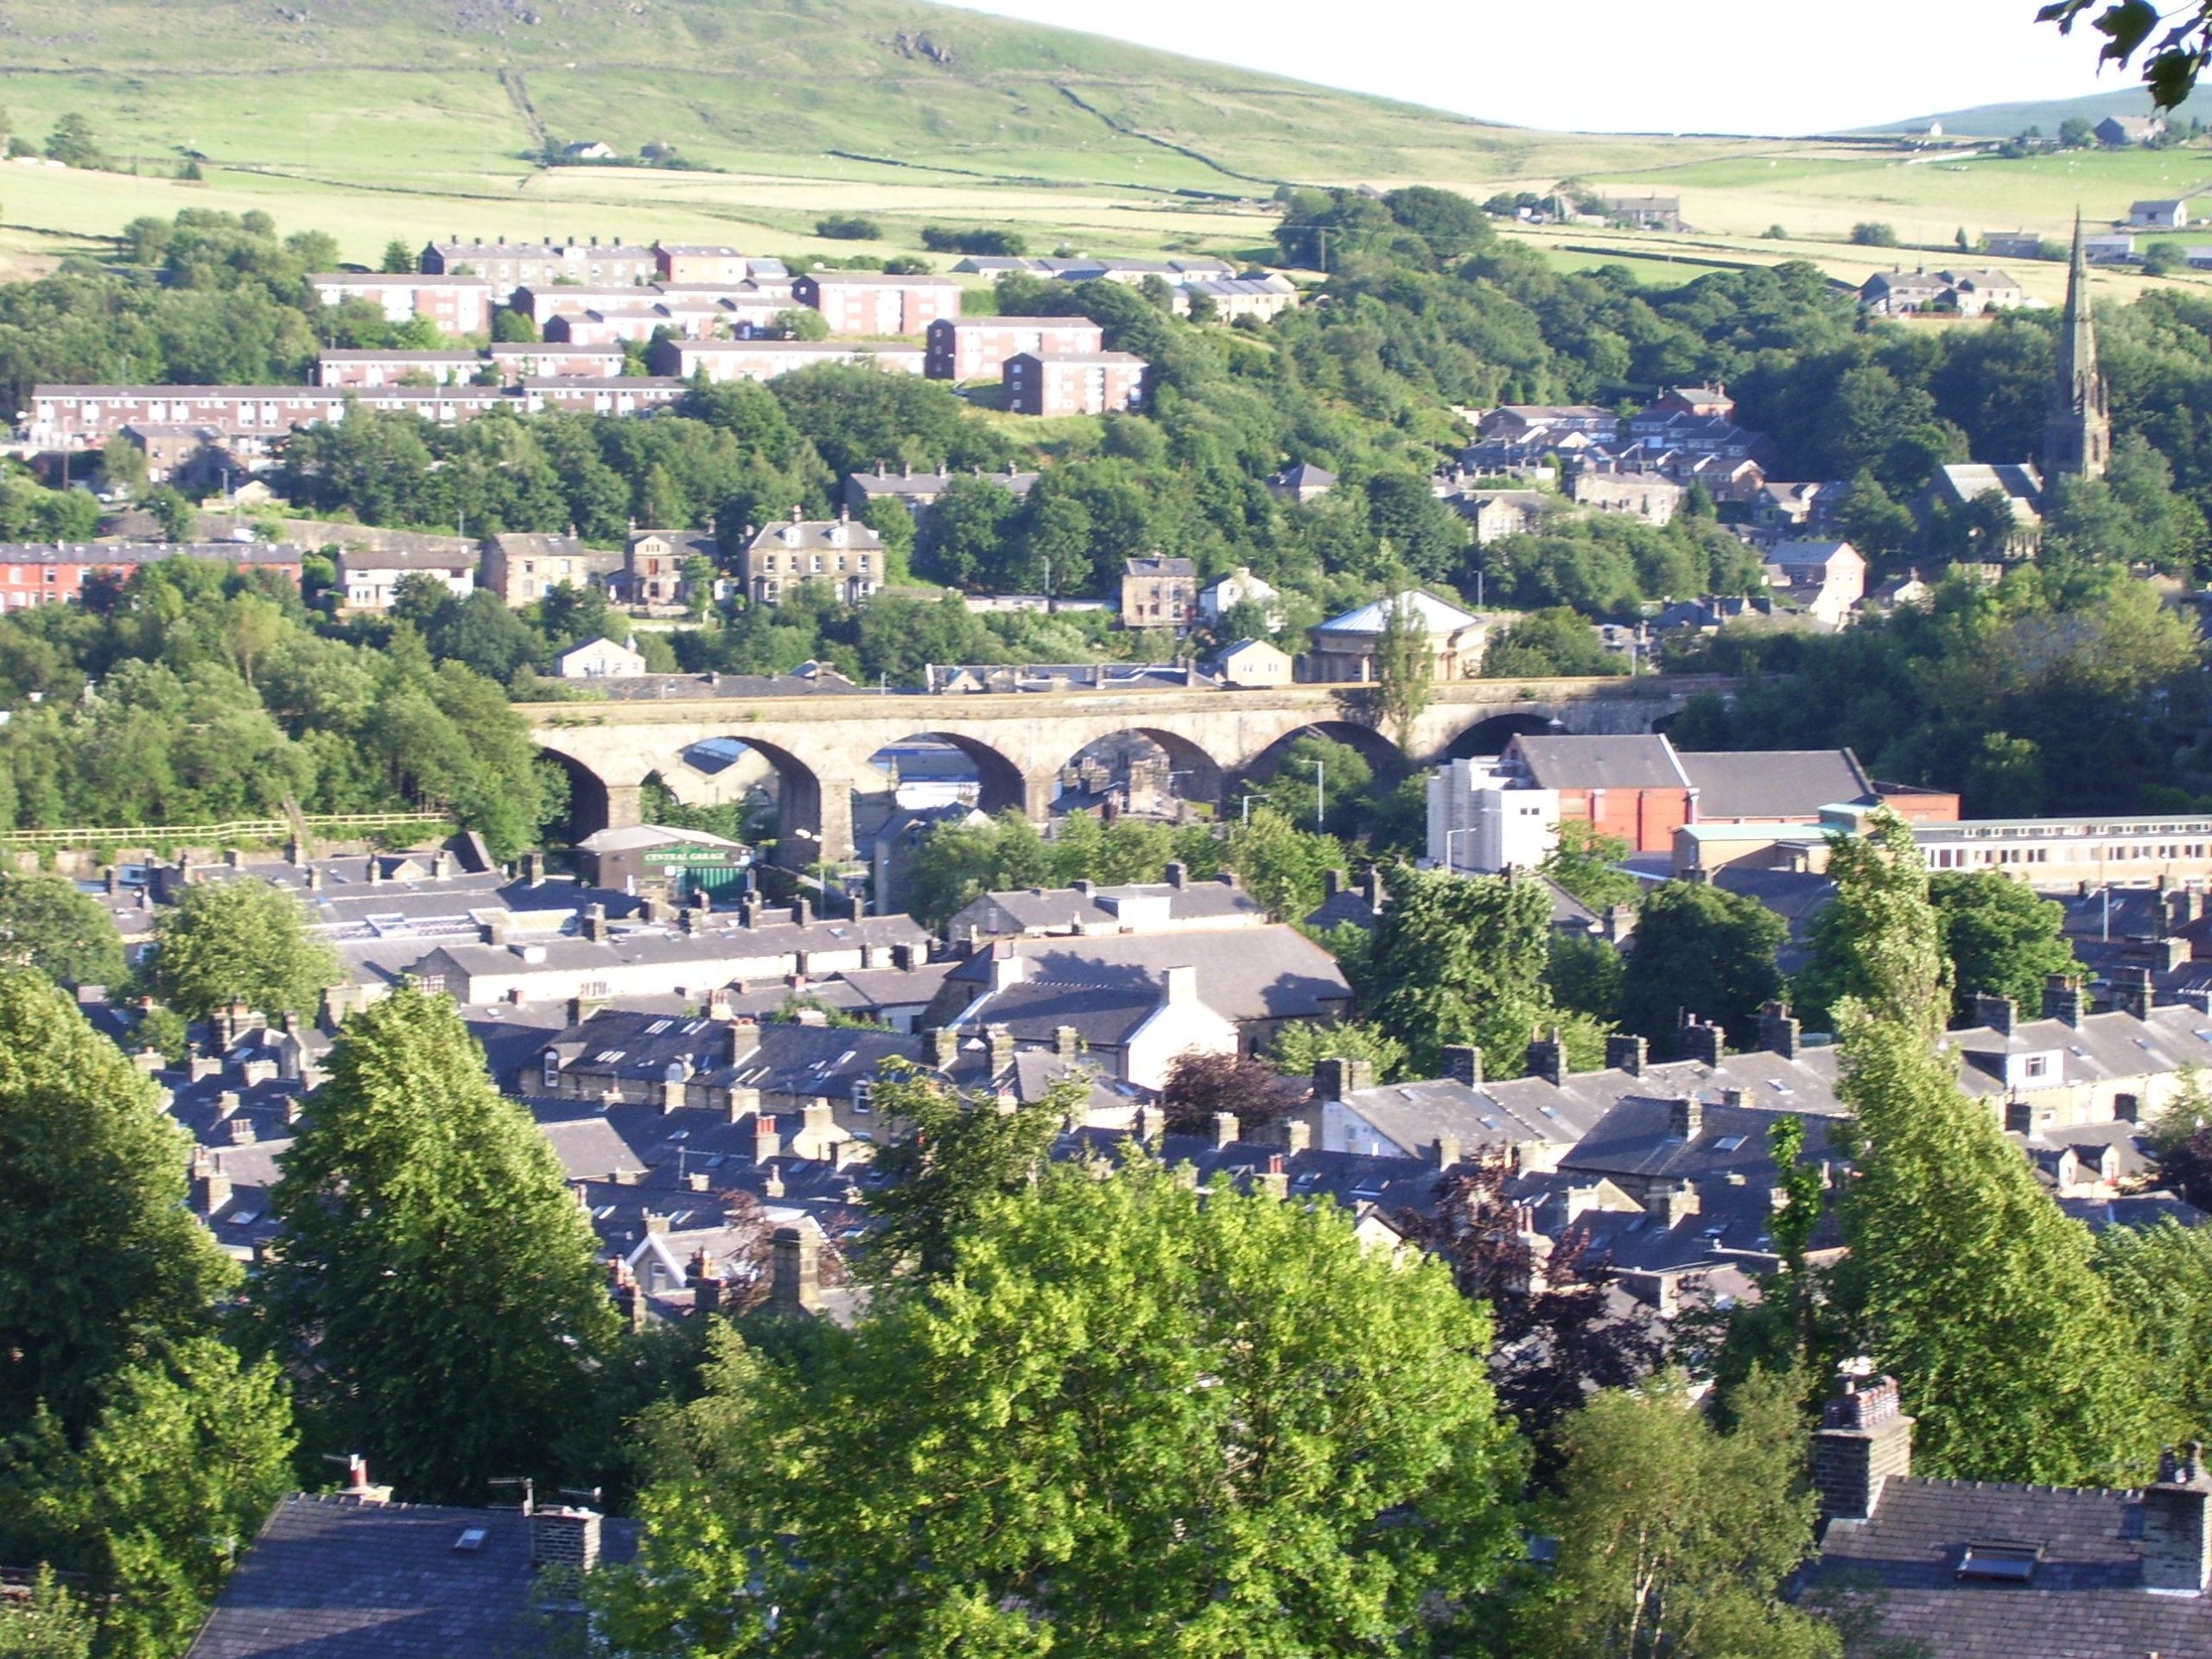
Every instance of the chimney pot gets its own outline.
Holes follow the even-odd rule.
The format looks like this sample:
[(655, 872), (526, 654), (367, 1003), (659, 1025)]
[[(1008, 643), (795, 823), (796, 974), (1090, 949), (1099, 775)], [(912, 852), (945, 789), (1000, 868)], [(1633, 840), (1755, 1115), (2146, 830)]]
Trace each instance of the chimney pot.
[(1224, 1111), (1214, 1114), (1215, 1139), (1217, 1148), (1224, 1148), (1236, 1141), (1241, 1136), (1241, 1124), (1236, 1114)]
[(1470, 1089), (1480, 1088), (1484, 1081), (1482, 1050), (1477, 1046), (1455, 1044), (1444, 1046), (1441, 1052), (1444, 1071), (1447, 1077)]
[(1640, 1076), (1646, 1064), (1648, 1047), (1645, 1038), (1634, 1034), (1613, 1034), (1606, 1038), (1606, 1061), (1608, 1069), (1618, 1070), (1631, 1077)]

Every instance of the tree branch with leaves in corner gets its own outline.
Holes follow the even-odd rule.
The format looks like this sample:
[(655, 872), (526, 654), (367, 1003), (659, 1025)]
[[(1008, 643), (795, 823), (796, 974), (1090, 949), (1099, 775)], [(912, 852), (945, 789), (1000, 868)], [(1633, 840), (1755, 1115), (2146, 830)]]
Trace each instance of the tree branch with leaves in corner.
[(2099, 60), (2127, 67), (2143, 53), (2141, 77), (2158, 108), (2170, 111), (2183, 102), (2212, 59), (2212, 0), (2198, 0), (2168, 16), (2149, 0), (2054, 0), (2039, 10), (2037, 22), (2055, 23), (2066, 35), (2087, 15), (2091, 29), (2106, 37)]

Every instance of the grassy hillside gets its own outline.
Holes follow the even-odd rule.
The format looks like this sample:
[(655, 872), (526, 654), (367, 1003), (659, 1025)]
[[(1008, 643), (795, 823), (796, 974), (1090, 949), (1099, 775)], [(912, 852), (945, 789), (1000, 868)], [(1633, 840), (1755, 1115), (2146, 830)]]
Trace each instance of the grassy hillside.
[[(1863, 130), (1871, 132), (1925, 131), (1931, 122), (1940, 122), (1948, 136), (1993, 137), (2012, 137), (2033, 125), (2050, 136), (2066, 120), (2082, 118), (2094, 124), (2108, 116), (2142, 116), (2152, 112), (2147, 91), (2124, 77), (2117, 77), (2110, 89), (2074, 99), (1999, 103), (1910, 118)], [(2185, 103), (2180, 114), (2202, 116), (2206, 111), (2203, 99)]]
[(156, 156), (188, 145), (228, 162), (405, 176), (482, 171), (488, 158), (506, 162), (543, 139), (599, 138), (629, 154), (657, 139), (718, 168), (760, 168), (772, 158), (855, 156), (1001, 176), (1247, 194), (1284, 180), (1437, 175), (1487, 156), (1539, 168), (1562, 141), (1054, 29), (903, 0), (14, 0), (0, 11), (0, 96), (30, 128), (66, 107), (84, 108), (118, 146)]
[[(1511, 128), (914, 0), (0, 0), (0, 124), (39, 141), (65, 111), (83, 112), (118, 165), (106, 172), (0, 165), (0, 278), (37, 270), (71, 251), (94, 251), (131, 217), (194, 207), (270, 212), (283, 227), (328, 230), (349, 260), (372, 261), (390, 238), (601, 236), (724, 240), (785, 256), (855, 251), (812, 234), (825, 213), (865, 213), (883, 226), (876, 253), (913, 252), (931, 222), (1016, 226), (1038, 251), (1235, 253), (1266, 245), (1277, 182), (1442, 182), (1478, 195), (1578, 178), (1598, 188), (1680, 193), (1695, 235), (1677, 239), (1581, 230), (1535, 239), (1567, 264), (1622, 259), (1660, 283), (1720, 264), (1805, 257), (1856, 283), (1869, 257), (1839, 245), (1859, 219), (1888, 219), (1908, 244), (1948, 245), (1955, 230), (2063, 229), (2079, 201), (2094, 218), (2120, 215), (2134, 196), (2182, 194), (2212, 179), (2212, 153), (2078, 154), (2013, 163), (1882, 143), (1560, 135)], [(633, 157), (646, 143), (668, 143), (698, 170), (536, 164), (542, 145), (590, 138)], [(202, 180), (175, 176), (196, 153)]]
[[(1386, 183), (1427, 178), (1484, 188), (1743, 151), (1745, 144), (1580, 137), (1529, 132), (912, 0), (10, 0), (0, 8), (0, 102), (16, 130), (40, 139), (65, 110), (84, 112), (124, 170), (99, 175), (0, 168), (0, 258), (53, 254), (133, 216), (189, 205), (266, 208), (288, 225), (312, 221), (337, 233), (349, 257), (369, 257), (394, 233), (711, 235), (806, 252), (814, 219), (831, 207), (887, 216), (886, 252), (911, 246), (923, 220), (960, 216), (1033, 226), (1041, 246), (1065, 241), (1095, 251), (1251, 245), (1266, 230), (1257, 207), (1281, 181)], [(625, 168), (537, 168), (528, 158), (545, 141), (602, 140), (631, 157), (646, 143), (673, 143), (697, 173)], [(201, 154), (205, 184), (177, 184), (172, 175), (190, 152)]]

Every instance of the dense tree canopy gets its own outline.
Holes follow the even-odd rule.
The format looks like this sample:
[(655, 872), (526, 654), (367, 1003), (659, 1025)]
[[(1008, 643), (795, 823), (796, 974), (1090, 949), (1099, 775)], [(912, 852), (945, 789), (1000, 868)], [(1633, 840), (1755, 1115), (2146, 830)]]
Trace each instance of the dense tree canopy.
[(982, 1205), (957, 1242), (948, 1277), (887, 1287), (850, 1335), (825, 1331), (804, 1363), (778, 1362), (725, 1338), (703, 1399), (659, 1416), (665, 1478), (645, 1494), (647, 1541), (638, 1573), (605, 1575), (593, 1594), (612, 1650), (626, 1655), (746, 1651), (836, 1656), (1148, 1652), (1201, 1657), (1428, 1652), (1459, 1597), (1486, 1590), (1517, 1548), (1510, 1502), (1520, 1465), (1483, 1370), (1485, 1322), (1439, 1268), (1363, 1250), (1344, 1212), (1219, 1190), (1210, 1197), (1142, 1162), (1110, 1176), (1063, 1166)]
[(589, 1474), (561, 1466), (563, 1439), (586, 1424), (593, 1364), (612, 1341), (613, 1319), (589, 1224), (564, 1185), (558, 1160), (526, 1113), (493, 1086), (480, 1050), (448, 1000), (408, 986), (347, 1019), (329, 1060), (329, 1080), (313, 1094), (270, 1202), (285, 1230), (285, 1250), (261, 1291), (269, 1341), (299, 1377), (305, 1420), (329, 1442), (360, 1451), (409, 1497), (482, 1503), (493, 1478)]
[(321, 992), (342, 976), (334, 951), (308, 931), (311, 918), (302, 904), (289, 892), (257, 879), (194, 882), (161, 912), (156, 922), (153, 976), (163, 1001), (189, 1019), (200, 1019), (219, 1007), (238, 1002), (264, 1014), (314, 1014), (320, 1009)]

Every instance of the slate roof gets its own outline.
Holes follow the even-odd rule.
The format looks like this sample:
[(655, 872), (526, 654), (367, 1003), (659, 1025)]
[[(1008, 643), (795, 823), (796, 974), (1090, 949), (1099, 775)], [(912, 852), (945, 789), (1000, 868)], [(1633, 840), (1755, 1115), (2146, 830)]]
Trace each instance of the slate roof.
[(971, 925), (983, 933), (1096, 929), (1116, 931), (1155, 906), (1145, 901), (1164, 901), (1166, 920), (1179, 924), (1211, 920), (1228, 926), (1263, 921), (1264, 909), (1242, 887), (1223, 880), (1054, 888), (1033, 888), (985, 893), (955, 914), (948, 923), (948, 936), (957, 938)]
[(2119, 1010), (2088, 1014), (2077, 1026), (2061, 1020), (2019, 1019), (2009, 1036), (1986, 1027), (1963, 1027), (1947, 1033), (1943, 1044), (1961, 1055), (1961, 1084), (1970, 1095), (2002, 1096), (2009, 1092), (2004, 1076), (2004, 1056), (2055, 1052), (2060, 1058), (2060, 1076), (2039, 1082), (2040, 1090), (2171, 1072), (2185, 1065), (2212, 1066), (2212, 1016), (2186, 1005), (2153, 1007), (2147, 1022)]
[(780, 1021), (749, 1026), (701, 1017), (689, 1019), (609, 1009), (562, 1031), (537, 1046), (558, 1052), (565, 1075), (659, 1083), (671, 1065), (688, 1066), (690, 1080), (702, 1086), (752, 1088), (771, 1094), (849, 1098), (856, 1082), (872, 1077), (884, 1059), (899, 1058), (921, 1064), (924, 1058), (921, 1039), (891, 1033)]
[(1592, 1125), (1586, 1116), (1571, 1117), (1525, 1097), (1505, 1100), (1484, 1088), (1471, 1088), (1450, 1077), (1385, 1084), (1348, 1092), (1342, 1103), (1384, 1137), (1413, 1155), (1442, 1138), (1458, 1141), (1465, 1156), (1472, 1157), (1484, 1149), (1541, 1141), (1563, 1147), (1573, 1146)]
[[(190, 1650), (190, 1659), (515, 1659), (543, 1649), (544, 1632), (534, 1618), (529, 1598), (533, 1578), (528, 1521), (518, 1511), (404, 1504), (362, 1505), (326, 1497), (295, 1496), (281, 1501), (217, 1601), (215, 1609)], [(602, 1522), (602, 1559), (626, 1559), (634, 1553), (634, 1531), (626, 1522)], [(455, 1548), (462, 1533), (483, 1529), (484, 1541), (474, 1551)]]
[(1672, 747), (1663, 736), (1545, 736), (1524, 734), (1513, 738), (1511, 745), (1538, 787), (1559, 789), (1608, 789), (1675, 788), (1687, 786), (1689, 780)]
[(1850, 749), (1802, 751), (1786, 750), (1677, 754), (1681, 769), (1698, 791), (1698, 817), (1701, 821), (1720, 818), (1814, 818), (1827, 805), (1873, 800), (1875, 786)]
[(990, 993), (967, 1007), (950, 1023), (957, 1028), (972, 1029), (991, 1025), (1005, 1025), (1018, 1043), (1051, 1043), (1060, 1027), (1072, 1028), (1085, 1046), (1102, 1049), (1121, 1048), (1160, 1010), (1166, 991), (1159, 983), (1099, 985), (1096, 983), (1025, 980)]
[[(1231, 1021), (1332, 1017), (1343, 1012), (1350, 1002), (1351, 990), (1334, 959), (1290, 926), (1274, 925), (1215, 931), (999, 941), (1024, 959), (1030, 979), (1126, 988), (1154, 988), (1166, 969), (1179, 964), (1194, 967), (1198, 1000)], [(984, 946), (950, 972), (947, 989), (990, 982), (990, 946)]]
[(1459, 607), (1420, 589), (1413, 589), (1384, 597), (1322, 622), (1314, 632), (1320, 633), (1381, 634), (1387, 626), (1392, 606), (1408, 606), (1428, 633), (1450, 633), (1477, 625), (1482, 619)]
[[(1672, 1100), (1646, 1093), (1630, 1093), (1620, 1099), (1560, 1162), (1560, 1170), (1584, 1175), (1624, 1176), (1643, 1180), (1707, 1180), (1738, 1176), (1764, 1191), (1775, 1174), (1769, 1139), (1771, 1128), (1785, 1113), (1764, 1105), (1734, 1107), (1702, 1101), (1697, 1132), (1685, 1139), (1671, 1132)], [(1827, 1151), (1827, 1116), (1800, 1104), (1788, 1113), (1801, 1116), (1806, 1128), (1804, 1161), (1818, 1162)]]
[[(1872, 1519), (1829, 1522), (1816, 1563), (1803, 1575), (1808, 1586), (1854, 1573), (1871, 1576), (1884, 1593), (1878, 1608), (1886, 1633), (1921, 1642), (1929, 1659), (2112, 1659), (2212, 1653), (2212, 1598), (2149, 1592), (2140, 1584), (2141, 1502), (2135, 1492), (1908, 1478), (1889, 1479)], [(2042, 1547), (2043, 1554), (2025, 1585), (1960, 1579), (1958, 1566), (1969, 1541), (2012, 1540)]]

